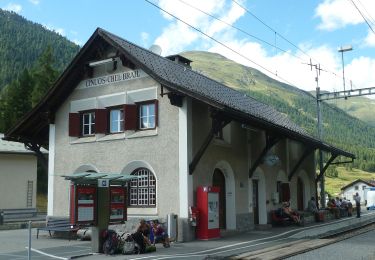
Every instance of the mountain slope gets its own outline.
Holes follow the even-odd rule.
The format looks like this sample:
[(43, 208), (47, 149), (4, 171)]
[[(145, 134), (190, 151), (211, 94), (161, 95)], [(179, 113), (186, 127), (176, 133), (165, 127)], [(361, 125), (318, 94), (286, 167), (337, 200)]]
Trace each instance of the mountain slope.
[(43, 27), (42, 25), (31, 22), (13, 12), (4, 11), (0, 9), (0, 90), (7, 84), (18, 77), (25, 68), (31, 68), (35, 62), (48, 45), (52, 45), (54, 57), (58, 57), (55, 61), (55, 68), (61, 72), (78, 51), (79, 47), (62, 36)]
[[(296, 123), (302, 127), (315, 137), (317, 136), (316, 103), (315, 97), (311, 94), (289, 85), (277, 81), (265, 75), (258, 70), (241, 65), (230, 60), (218, 54), (203, 52), (186, 52), (181, 54), (189, 59), (193, 60), (192, 67), (195, 70), (231, 87), (274, 107), (281, 112), (286, 114)], [(375, 172), (375, 128), (353, 116), (349, 115), (339, 108), (331, 104), (323, 103), (322, 108), (323, 120), (324, 128), (323, 132), (324, 140), (334, 145), (357, 155), (358, 159), (354, 162), (353, 167), (360, 169)]]

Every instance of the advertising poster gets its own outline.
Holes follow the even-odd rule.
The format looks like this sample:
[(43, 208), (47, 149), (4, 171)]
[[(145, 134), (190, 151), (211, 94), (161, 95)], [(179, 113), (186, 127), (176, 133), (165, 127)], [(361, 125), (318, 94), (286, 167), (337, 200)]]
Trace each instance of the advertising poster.
[(208, 192), (208, 229), (218, 229), (219, 227), (219, 193)]

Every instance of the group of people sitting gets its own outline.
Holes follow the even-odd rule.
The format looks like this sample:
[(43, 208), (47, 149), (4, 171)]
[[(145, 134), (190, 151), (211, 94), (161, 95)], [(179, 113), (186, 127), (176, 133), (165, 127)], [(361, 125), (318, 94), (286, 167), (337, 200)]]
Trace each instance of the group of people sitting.
[(346, 211), (348, 212), (348, 216), (352, 216), (352, 212), (353, 206), (351, 202), (345, 198), (343, 199), (338, 198), (340, 197), (336, 197), (336, 199), (333, 198), (329, 200), (327, 204), (327, 208), (331, 211), (331, 213), (335, 215), (335, 218), (340, 218), (341, 214), (342, 211)]
[[(133, 235), (133, 236), (136, 241), (140, 246), (145, 248), (146, 246), (155, 245), (155, 243), (159, 243), (159, 242), (163, 243), (164, 248), (165, 247), (170, 247), (170, 241), (168, 235), (165, 231), (161, 224), (156, 220), (150, 222), (150, 224), (148, 223), (143, 219), (141, 219), (136, 231)], [(150, 240), (150, 235), (152, 231), (153, 235), (153, 241)]]

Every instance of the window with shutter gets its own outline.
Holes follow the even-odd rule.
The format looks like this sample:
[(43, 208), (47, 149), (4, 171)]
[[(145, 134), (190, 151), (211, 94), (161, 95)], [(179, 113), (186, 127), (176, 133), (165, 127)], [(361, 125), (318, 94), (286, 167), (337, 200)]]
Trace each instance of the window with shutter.
[(124, 109), (122, 108), (113, 108), (109, 110), (109, 125), (110, 133), (116, 133), (123, 132), (124, 130)]
[(80, 118), (79, 113), (69, 113), (69, 136), (76, 137), (80, 136)]
[(82, 130), (82, 136), (87, 136), (95, 134), (95, 112), (85, 112), (81, 114)]
[(158, 101), (156, 100), (152, 100), (154, 101), (149, 101), (137, 104), (139, 105), (139, 129), (152, 129), (156, 128), (158, 120)]

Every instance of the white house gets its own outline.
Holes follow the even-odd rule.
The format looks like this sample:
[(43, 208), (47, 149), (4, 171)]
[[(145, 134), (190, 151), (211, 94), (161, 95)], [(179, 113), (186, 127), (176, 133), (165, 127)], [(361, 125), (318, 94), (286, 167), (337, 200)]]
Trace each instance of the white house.
[(34, 208), (36, 207), (37, 176), (37, 159), (35, 155), (32, 151), (26, 149), (22, 143), (2, 140), (4, 135), (0, 133), (0, 209), (11, 209)]
[(194, 238), (194, 228), (189, 225), (189, 206), (196, 205), (196, 191), (199, 186), (220, 186), (220, 228), (230, 230), (250, 230), (256, 225), (267, 225), (269, 211), (280, 206), (279, 201), (290, 200), (294, 208), (305, 209), (310, 196), (316, 196), (315, 150), (320, 149), (335, 159), (338, 155), (354, 158), (353, 155), (314, 138), (273, 108), (192, 70), (189, 65), (191, 61), (179, 55), (164, 57), (140, 47), (102, 29), (97, 29), (41, 102), (12, 129), (6, 135), (7, 139), (36, 144), (49, 147), (49, 172), (48, 215), (69, 215), (69, 183), (60, 176), (82, 172), (114, 172), (126, 175), (135, 175), (143, 177), (128, 184), (128, 213), (130, 218), (163, 218), (170, 212), (178, 215), (178, 240), (189, 240)]
[(366, 188), (373, 187), (375, 187), (375, 183), (372, 181), (367, 181), (360, 179), (358, 179), (341, 188), (341, 195), (342, 197), (352, 201), (354, 204), (354, 197), (357, 192), (362, 199), (361, 201), (364, 203), (365, 192), (364, 192)]

